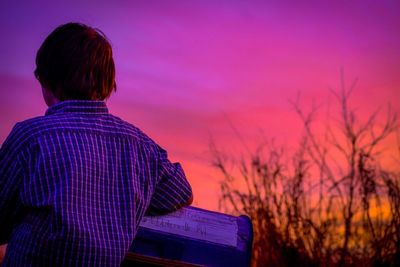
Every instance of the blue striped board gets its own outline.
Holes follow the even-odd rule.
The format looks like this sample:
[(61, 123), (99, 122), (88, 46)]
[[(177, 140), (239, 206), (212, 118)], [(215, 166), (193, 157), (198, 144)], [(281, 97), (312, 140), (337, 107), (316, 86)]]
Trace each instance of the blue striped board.
[(122, 266), (249, 266), (250, 264), (253, 235), (252, 226), (249, 217), (243, 215), (238, 217), (216, 212), (193, 207), (186, 207), (182, 209), (166, 215), (156, 216), (145, 216), (142, 221), (135, 239), (126, 257)]

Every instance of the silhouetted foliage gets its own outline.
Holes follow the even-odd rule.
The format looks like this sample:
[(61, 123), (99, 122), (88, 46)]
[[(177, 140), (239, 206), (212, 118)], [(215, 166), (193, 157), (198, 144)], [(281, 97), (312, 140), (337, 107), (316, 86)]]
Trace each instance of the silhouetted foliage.
[(356, 82), (346, 89), (343, 74), (340, 93), (331, 92), (339, 102), (341, 109), (340, 119), (333, 129), (327, 124), (325, 133), (317, 135), (313, 130), (317, 110), (315, 106), (307, 114), (300, 106), (299, 100), (291, 103), (302, 122), (304, 134), (295, 153), (291, 154), (283, 147), (276, 145), (272, 141), (261, 145), (250, 156), (234, 161), (212, 144), (213, 164), (222, 174), (220, 208), (229, 213), (245, 213), (251, 217), (254, 229), (253, 266), (400, 266), (400, 173), (382, 166), (380, 160), (388, 155), (382, 146), (389, 136), (397, 132), (397, 116), (388, 108), (385, 124), (379, 125), (378, 118), (379, 112), (375, 112), (364, 122), (357, 118), (355, 112), (349, 106), (349, 99)]

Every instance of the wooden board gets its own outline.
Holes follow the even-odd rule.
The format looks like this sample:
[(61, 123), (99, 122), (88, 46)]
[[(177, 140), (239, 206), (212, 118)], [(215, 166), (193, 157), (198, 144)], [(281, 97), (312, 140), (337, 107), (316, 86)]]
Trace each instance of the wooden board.
[(145, 216), (140, 225), (141, 227), (154, 230), (155, 231), (164, 232), (199, 240), (235, 247), (237, 246), (237, 237), (238, 229), (236, 217), (218, 213), (208, 212), (198, 209), (193, 209), (185, 208), (175, 212), (161, 216)]

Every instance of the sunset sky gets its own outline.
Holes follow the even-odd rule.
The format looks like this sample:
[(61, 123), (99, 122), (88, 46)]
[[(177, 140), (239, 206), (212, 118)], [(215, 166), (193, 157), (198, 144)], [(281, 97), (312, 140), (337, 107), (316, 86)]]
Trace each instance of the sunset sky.
[[(390, 102), (396, 111), (400, 112), (400, 1), (244, 1), (197, 1), (193, 0), (161, 1), (55, 1), (1, 1), (0, 9), (0, 145), (16, 122), (44, 114), (47, 107), (42, 99), (40, 87), (33, 75), (35, 54), (44, 39), (57, 25), (69, 22), (82, 22), (102, 30), (112, 42), (116, 66), (118, 91), (108, 100), (110, 112), (138, 126), (169, 152), (171, 160), (181, 162), (193, 187), (196, 206), (216, 210), (221, 176), (211, 167), (212, 157), (208, 148), (211, 138), (225, 151), (240, 154), (245, 146), (253, 147), (264, 137), (277, 139), (283, 143), (294, 143), (300, 132), (300, 123), (289, 102), (300, 92), (306, 106), (314, 99), (323, 106), (333, 101), (329, 88), (340, 88), (340, 69), (344, 70), (346, 83), (350, 83), (356, 78), (360, 79), (351, 102), (359, 111), (361, 117)], [(247, 145), (242, 144), (235, 129)]]

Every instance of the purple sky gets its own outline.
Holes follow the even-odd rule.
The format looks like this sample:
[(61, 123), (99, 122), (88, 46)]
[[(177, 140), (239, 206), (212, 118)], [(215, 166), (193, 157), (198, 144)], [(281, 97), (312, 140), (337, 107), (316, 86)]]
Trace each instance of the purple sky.
[(337, 89), (340, 79), (340, 68), (344, 69), (348, 83), (358, 77), (359, 84), (354, 94), (353, 103), (361, 111), (361, 116), (390, 101), (396, 110), (400, 111), (400, 1), (310, 1), (181, 1), (66, 1), (62, 3), (51, 1), (13, 1), (0, 3), (1, 40), (0, 47), (0, 144), (4, 141), (15, 122), (43, 114), (47, 108), (41, 98), (40, 88), (33, 76), (35, 54), (45, 37), (58, 25), (72, 21), (79, 21), (101, 29), (111, 39), (116, 63), (118, 91), (109, 101), (111, 112), (137, 125), (170, 152), (171, 158), (182, 163), (194, 188), (196, 205), (216, 210), (218, 194), (218, 175), (210, 166), (211, 158), (208, 147), (211, 135), (221, 147), (230, 149), (240, 143), (230, 125), (234, 123), (250, 146), (259, 140), (261, 129), (267, 137), (276, 137), (289, 143), (297, 137), (299, 123), (288, 102), (300, 91), (306, 102), (313, 97), (323, 104), (329, 102), (329, 85)]

